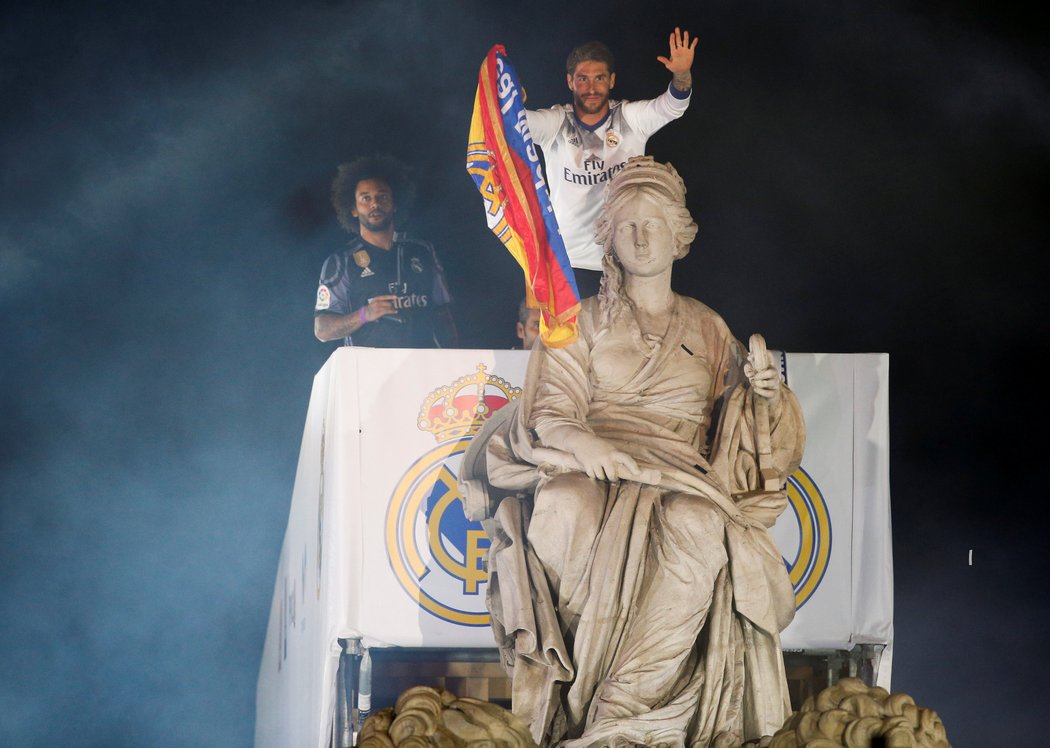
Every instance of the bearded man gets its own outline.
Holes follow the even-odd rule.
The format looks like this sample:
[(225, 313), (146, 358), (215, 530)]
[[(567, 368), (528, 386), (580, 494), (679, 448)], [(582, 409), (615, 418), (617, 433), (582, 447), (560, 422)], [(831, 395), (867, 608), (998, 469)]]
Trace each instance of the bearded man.
[(527, 111), (528, 124), (533, 138), (543, 152), (552, 202), (570, 262), (574, 269), (581, 299), (596, 294), (602, 273), (603, 248), (595, 241), (595, 228), (609, 180), (624, 167), (630, 157), (644, 155), (647, 141), (656, 131), (684, 114), (689, 104), (692, 86), (691, 70), (697, 39), (677, 28), (669, 37), (669, 55), (656, 57), (672, 74), (672, 81), (663, 94), (651, 100), (629, 101), (610, 100), (610, 93), (616, 83), (615, 60), (612, 52), (605, 44), (595, 41), (578, 46), (569, 55), (566, 62), (567, 82), (574, 102), (546, 109)]
[(458, 338), (449, 308), (451, 301), (443, 270), (430, 243), (413, 239), (396, 230), (399, 204), (408, 202), (412, 189), (405, 166), (391, 157), (375, 156), (340, 165), (332, 187), (332, 202), (342, 226), (353, 235), (344, 249), (331, 255), (323, 265), (315, 304), (314, 335), (323, 342), (343, 339), (346, 345), (394, 348), (427, 348), (456, 347)]

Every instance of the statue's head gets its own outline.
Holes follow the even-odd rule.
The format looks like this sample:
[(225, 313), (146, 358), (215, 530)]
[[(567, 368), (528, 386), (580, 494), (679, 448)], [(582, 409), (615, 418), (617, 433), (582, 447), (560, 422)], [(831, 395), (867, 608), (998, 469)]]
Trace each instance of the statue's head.
[(650, 212), (649, 206), (654, 205), (659, 208), (669, 230), (675, 259), (679, 259), (687, 254), (697, 232), (697, 227), (685, 205), (686, 188), (682, 179), (672, 165), (657, 163), (651, 156), (638, 156), (630, 158), (625, 167), (614, 176), (608, 187), (603, 210), (596, 227), (596, 241), (604, 247), (606, 255), (615, 257), (617, 225), (624, 222), (628, 213)]
[(596, 241), (604, 247), (602, 288), (599, 294), (604, 319), (610, 320), (632, 302), (621, 294), (624, 273), (635, 275), (656, 275), (669, 269), (672, 262), (686, 255), (697, 232), (697, 227), (685, 205), (685, 184), (672, 165), (656, 163), (652, 157), (640, 156), (629, 159), (625, 167), (614, 176), (608, 188), (603, 210), (596, 227)]

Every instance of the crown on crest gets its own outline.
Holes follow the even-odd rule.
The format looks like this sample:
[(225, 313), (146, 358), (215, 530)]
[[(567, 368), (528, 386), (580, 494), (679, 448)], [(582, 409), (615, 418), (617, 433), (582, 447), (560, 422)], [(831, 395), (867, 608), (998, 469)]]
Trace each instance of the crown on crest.
[(433, 433), (439, 443), (476, 433), (494, 412), (521, 395), (522, 389), (511, 385), (506, 379), (486, 373), (487, 366), (478, 363), (476, 372), (456, 379), (451, 384), (440, 387), (429, 393), (422, 403), (417, 424), (419, 429)]

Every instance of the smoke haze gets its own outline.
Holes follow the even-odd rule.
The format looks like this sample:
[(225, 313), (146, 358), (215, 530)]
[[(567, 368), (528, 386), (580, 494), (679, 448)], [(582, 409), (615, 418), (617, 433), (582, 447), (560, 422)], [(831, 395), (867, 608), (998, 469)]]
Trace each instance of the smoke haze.
[(341, 3), (36, 5), (4, 10), (0, 27), (0, 314), (0, 614), (5, 630), (0, 670), (0, 745), (249, 746), (253, 736), (255, 682), (312, 377), (332, 350), (312, 337), (312, 305), (321, 261), (344, 241), (326, 194), (337, 163), (373, 152), (391, 153), (414, 167), (418, 196), (410, 229), (434, 242), (448, 274), (464, 347), (510, 347), (521, 273), (484, 226), (478, 195), (462, 166), (478, 67), (491, 44), (505, 44), (536, 108), (567, 101), (563, 58), (580, 41), (602, 38), (617, 52), (617, 96), (651, 98), (668, 84), (658, 61), (676, 24), (701, 36), (690, 111), (650, 140), (650, 153), (681, 171), (701, 234), (675, 272), (675, 287), (718, 309), (740, 338), (760, 329), (776, 349), (820, 352), (889, 351), (891, 358), (891, 455), (896, 591), (894, 686), (940, 712), (955, 746), (1011, 745), (1036, 734), (1037, 649), (1048, 613), (1036, 502), (1046, 333), (1047, 219), (1050, 108), (1043, 18), (938, 3), (667, 3), (639, 18), (638, 3), (536, 4), (501, 12), (477, 2), (379, 2)]

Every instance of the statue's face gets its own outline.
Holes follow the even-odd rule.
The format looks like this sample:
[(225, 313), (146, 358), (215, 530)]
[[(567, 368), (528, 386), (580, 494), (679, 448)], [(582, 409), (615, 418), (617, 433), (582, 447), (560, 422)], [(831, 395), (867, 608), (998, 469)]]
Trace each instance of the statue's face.
[(646, 277), (658, 275), (668, 269), (675, 260), (674, 234), (663, 209), (653, 197), (636, 190), (616, 211), (613, 217), (613, 250), (627, 274)]

